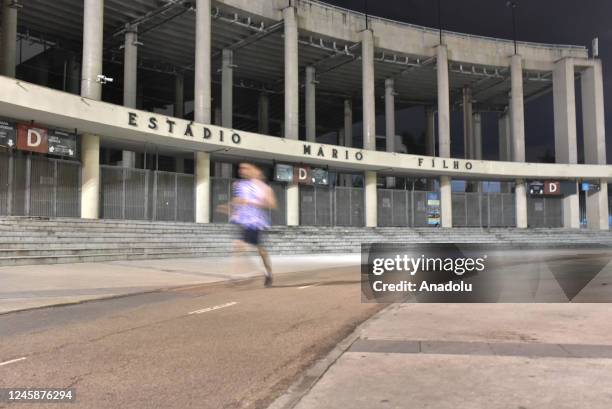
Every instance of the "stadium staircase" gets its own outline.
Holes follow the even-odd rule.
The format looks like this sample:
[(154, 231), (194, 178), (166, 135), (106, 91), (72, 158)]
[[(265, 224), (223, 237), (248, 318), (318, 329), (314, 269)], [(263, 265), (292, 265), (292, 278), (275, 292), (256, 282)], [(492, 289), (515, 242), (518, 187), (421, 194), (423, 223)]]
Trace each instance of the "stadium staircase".
[[(163, 258), (226, 256), (230, 250), (232, 241), (236, 236), (235, 226), (226, 224), (201, 225), (190, 223), (108, 220), (60, 219), (5, 217), (0, 219), (0, 266), (85, 262)], [(299, 254), (360, 252), (360, 243), (385, 242), (477, 242), (481, 243), (551, 245), (558, 247), (574, 245), (603, 245), (612, 246), (612, 233), (581, 230), (551, 229), (533, 229), (525, 230), (502, 228), (483, 229), (477, 228), (374, 228), (301, 226), (297, 227), (276, 226), (272, 228), (266, 236), (265, 243), (272, 254)]]

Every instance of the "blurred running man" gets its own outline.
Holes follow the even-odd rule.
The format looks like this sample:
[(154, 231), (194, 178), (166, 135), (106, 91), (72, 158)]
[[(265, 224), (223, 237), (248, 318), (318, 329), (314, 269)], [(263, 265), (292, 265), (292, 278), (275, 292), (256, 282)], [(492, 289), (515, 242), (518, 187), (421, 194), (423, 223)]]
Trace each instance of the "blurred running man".
[(253, 164), (241, 163), (239, 167), (239, 175), (242, 180), (235, 182), (233, 186), (233, 197), (230, 203), (230, 221), (241, 228), (240, 239), (234, 243), (234, 253), (247, 251), (249, 246), (256, 246), (265, 268), (265, 280), (264, 284), (267, 288), (272, 285), (272, 270), (269, 256), (261, 242), (261, 232), (267, 229), (270, 225), (268, 210), (277, 208), (276, 200), (273, 190), (265, 183), (263, 172)]

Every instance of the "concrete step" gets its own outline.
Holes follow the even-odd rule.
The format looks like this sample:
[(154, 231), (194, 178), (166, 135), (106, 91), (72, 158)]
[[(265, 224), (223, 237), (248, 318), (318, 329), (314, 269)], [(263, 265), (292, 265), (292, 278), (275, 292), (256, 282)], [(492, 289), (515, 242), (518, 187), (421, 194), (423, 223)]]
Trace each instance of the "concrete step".
[[(225, 256), (231, 251), (232, 241), (237, 237), (239, 230), (231, 224), (205, 224), (139, 221), (29, 218), (10, 217), (0, 219), (0, 266), (12, 265), (102, 261), (155, 258)], [(393, 227), (365, 228), (346, 226), (274, 226), (264, 236), (264, 243), (272, 254), (302, 254), (328, 252), (359, 252), (362, 243), (383, 242), (398, 243), (446, 242), (504, 243), (508, 245), (522, 245), (529, 243), (541, 245), (553, 243), (559, 247), (575, 245), (604, 244), (612, 245), (612, 233), (548, 228), (527, 230), (495, 228), (457, 228), (453, 229)]]

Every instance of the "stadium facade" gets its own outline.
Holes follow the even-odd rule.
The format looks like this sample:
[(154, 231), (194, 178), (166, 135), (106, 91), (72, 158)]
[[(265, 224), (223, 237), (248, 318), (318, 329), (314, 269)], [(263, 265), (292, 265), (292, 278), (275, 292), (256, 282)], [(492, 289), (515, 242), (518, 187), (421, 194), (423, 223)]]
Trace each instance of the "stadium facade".
[[(245, 160), (258, 163), (268, 171), (282, 207), (272, 215), (274, 223), (291, 225), (546, 227), (609, 229), (608, 183), (612, 180), (612, 166), (606, 165), (602, 62), (584, 47), (527, 43), (448, 32), (368, 16), (311, 0), (108, 0), (3, 0), (1, 25), (0, 130), (0, 215), (167, 220), (203, 223), (228, 221), (214, 209), (229, 197), (237, 162)], [(527, 163), (525, 152), (525, 103), (553, 92), (555, 163)], [(415, 146), (396, 134), (396, 113), (404, 108), (422, 111), (423, 139)], [(577, 116), (581, 114), (584, 160), (579, 164)], [(483, 145), (498, 145), (496, 160), (483, 160)], [(460, 113), (463, 132), (454, 132), (452, 112)], [(464, 147), (461, 157), (452, 157), (451, 144)], [(483, 131), (489, 121), (497, 121), (494, 135)]]

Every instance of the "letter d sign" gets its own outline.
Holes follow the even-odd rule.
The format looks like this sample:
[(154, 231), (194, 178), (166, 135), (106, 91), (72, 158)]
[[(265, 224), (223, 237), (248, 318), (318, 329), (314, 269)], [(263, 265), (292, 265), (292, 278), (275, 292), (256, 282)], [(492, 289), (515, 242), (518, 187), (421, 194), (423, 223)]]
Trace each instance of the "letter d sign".
[(556, 181), (548, 181), (545, 183), (544, 194), (547, 195), (551, 195), (556, 196), (561, 195), (560, 184), (560, 182)]
[(298, 172), (298, 178), (300, 182), (304, 182), (307, 178), (308, 174), (306, 169), (302, 168), (299, 168)]
[(48, 153), (48, 146), (47, 129), (36, 127), (24, 124), (17, 124), (17, 149), (42, 153)]
[(33, 128), (29, 128), (27, 134), (27, 140), (26, 140), (28, 148), (35, 148), (39, 147), (42, 142), (42, 136), (38, 129)]

